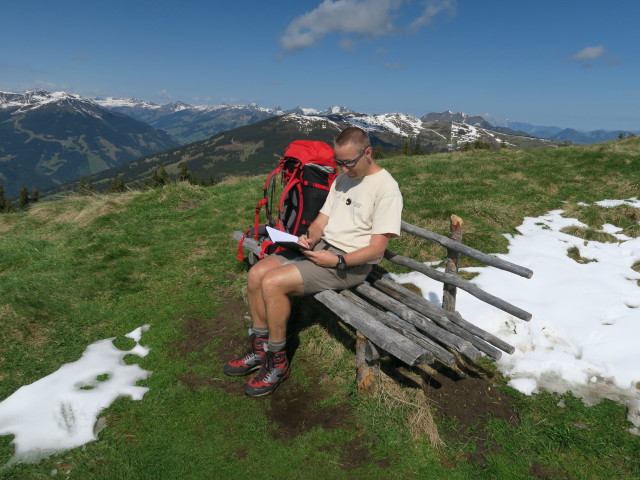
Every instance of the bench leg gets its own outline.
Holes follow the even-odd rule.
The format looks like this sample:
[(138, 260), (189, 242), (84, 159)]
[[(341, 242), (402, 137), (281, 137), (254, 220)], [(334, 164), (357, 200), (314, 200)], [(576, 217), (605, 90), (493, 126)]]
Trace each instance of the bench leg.
[(379, 355), (375, 347), (359, 330), (356, 334), (356, 353), (355, 357), (356, 365), (356, 380), (359, 393), (371, 393), (375, 387), (375, 383), (378, 372), (378, 365)]

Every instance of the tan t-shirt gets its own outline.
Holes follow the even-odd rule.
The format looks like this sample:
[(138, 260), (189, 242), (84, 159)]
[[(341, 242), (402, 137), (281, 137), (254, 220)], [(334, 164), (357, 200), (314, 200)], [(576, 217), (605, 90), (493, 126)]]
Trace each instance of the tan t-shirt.
[(403, 200), (397, 183), (387, 171), (383, 169), (361, 179), (352, 179), (345, 174), (341, 174), (333, 183), (324, 205), (320, 211), (329, 217), (328, 223), (324, 230), (323, 238), (332, 245), (348, 253), (370, 245), (371, 234), (391, 234), (395, 236), (400, 236), (401, 218)]

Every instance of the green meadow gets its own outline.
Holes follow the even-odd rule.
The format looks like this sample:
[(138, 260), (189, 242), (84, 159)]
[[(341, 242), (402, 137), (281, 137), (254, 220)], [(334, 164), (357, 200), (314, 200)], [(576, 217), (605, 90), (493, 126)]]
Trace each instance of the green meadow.
[[(30, 464), (16, 464), (0, 470), (0, 479), (234, 479), (238, 478), (497, 479), (640, 479), (640, 437), (629, 434), (625, 408), (608, 400), (589, 408), (573, 396), (543, 393), (529, 397), (512, 390), (488, 360), (468, 368), (511, 406), (518, 419), (491, 417), (470, 408), (471, 422), (448, 416), (429, 401), (429, 386), (420, 382), (420, 373), (389, 361), (377, 393), (363, 396), (356, 391), (352, 334), (327, 312), (305, 300), (297, 301), (290, 327), (295, 349), (291, 376), (272, 397), (256, 401), (241, 394), (245, 379), (224, 378), (221, 365), (228, 353), (242, 348), (248, 325), (242, 291), (248, 266), (236, 259), (237, 247), (230, 233), (250, 227), (264, 177), (230, 179), (210, 188), (177, 183), (158, 189), (106, 195), (69, 196), (32, 205), (28, 211), (0, 215), (0, 399), (78, 359), (89, 344), (111, 336), (124, 351), (133, 345), (123, 334), (149, 323), (140, 343), (152, 349), (144, 359), (129, 354), (126, 360), (154, 373), (138, 384), (149, 388), (141, 402), (122, 397), (100, 414), (106, 426), (92, 443)], [(574, 234), (594, 239), (603, 223), (613, 223), (630, 236), (640, 236), (640, 211), (626, 207), (606, 209), (578, 205), (605, 199), (623, 199), (640, 195), (640, 138), (628, 138), (601, 144), (530, 151), (504, 149), (382, 159), (381, 164), (397, 178), (405, 199), (404, 220), (429, 230), (446, 235), (452, 213), (464, 219), (464, 243), (488, 253), (506, 252), (505, 233), (514, 233), (524, 218), (560, 208), (590, 225)], [(424, 261), (442, 260), (447, 253), (440, 247), (404, 235), (389, 246), (391, 250)], [(13, 457), (12, 436), (0, 437), (0, 465)], [(478, 265), (463, 257), (462, 265)]]

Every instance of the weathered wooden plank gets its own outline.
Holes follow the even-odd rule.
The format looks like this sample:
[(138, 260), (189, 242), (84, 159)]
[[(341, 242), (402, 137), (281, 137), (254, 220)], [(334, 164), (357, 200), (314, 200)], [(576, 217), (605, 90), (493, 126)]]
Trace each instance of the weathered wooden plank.
[(387, 249), (385, 252), (385, 258), (393, 263), (405, 266), (424, 274), (438, 281), (451, 284), (466, 291), (477, 298), (510, 314), (525, 321), (529, 321), (532, 317), (531, 313), (517, 307), (481, 289), (469, 282), (453, 275), (449, 275), (427, 266), (413, 259), (396, 254)]
[[(369, 313), (378, 316), (377, 318), (391, 328), (398, 331), (420, 345), (420, 341), (431, 339), (443, 345), (457, 350), (471, 360), (476, 362), (481, 356), (481, 352), (469, 342), (440, 327), (426, 317), (421, 316), (418, 322), (413, 322), (401, 314), (408, 313), (397, 307), (398, 302), (387, 296), (388, 301), (395, 302), (394, 306), (383, 298), (384, 294), (369, 285), (361, 285), (355, 290), (369, 300), (375, 297), (381, 301), (372, 300), (401, 318), (400, 319), (385, 313), (376, 308), (350, 291), (343, 291), (342, 294), (347, 296)], [(452, 365), (456, 361), (447, 356), (447, 364)], [(438, 353), (434, 352), (435, 356), (440, 359)], [(407, 328), (407, 323), (414, 328)], [(420, 327), (421, 333), (415, 327)], [(410, 310), (406, 306), (404, 310)], [(406, 320), (405, 323), (399, 319)], [(415, 313), (414, 317), (420, 314)]]
[[(444, 318), (448, 319), (452, 323), (463, 329), (472, 335), (470, 338), (477, 337), (499, 349), (510, 354), (514, 352), (515, 348), (506, 342), (492, 334), (463, 319), (457, 312), (448, 312), (427, 300), (423, 297), (409, 290), (390, 279), (374, 275), (370, 275), (369, 279), (374, 287), (378, 289), (419, 313), (433, 320), (444, 328), (452, 328), (451, 324), (447, 323)], [(485, 351), (482, 344), (474, 344), (481, 350), (491, 356), (491, 352)]]
[(534, 274), (531, 270), (513, 263), (500, 259), (493, 255), (486, 254), (480, 251), (476, 250), (461, 243), (458, 243), (445, 236), (420, 228), (402, 220), (401, 225), (402, 230), (438, 244), (449, 249), (455, 250), (469, 257), (495, 267), (518, 275), (529, 279)]
[[(424, 363), (433, 363), (435, 359), (448, 366), (453, 366), (456, 362), (456, 358), (451, 352), (447, 350), (427, 336), (416, 329), (414, 325), (399, 318), (391, 315), (378, 309), (356, 294), (349, 290), (344, 290), (339, 293), (346, 297), (378, 321), (386, 325), (427, 350), (435, 357), (425, 361)], [(476, 361), (480, 357), (480, 353), (476, 350), (477, 356)]]
[[(405, 304), (401, 294), (394, 294), (378, 284), (375, 289), (372, 285), (361, 285), (355, 289), (360, 295), (392, 312), (411, 324), (415, 325), (418, 329), (437, 341), (454, 348), (472, 361), (477, 361), (481, 356), (480, 351), (496, 360), (501, 357), (502, 352), (484, 340), (477, 337), (450, 321), (444, 314), (444, 310), (435, 305), (427, 311), (423, 310), (417, 311), (410, 305)], [(412, 305), (418, 307), (422, 305)]]
[[(251, 237), (246, 237), (243, 243), (243, 248), (253, 253), (259, 257), (261, 250), (261, 242), (257, 241)], [(238, 242), (243, 238), (244, 234), (240, 231), (234, 231), (232, 234), (233, 239)]]
[(397, 332), (376, 320), (348, 299), (334, 291), (326, 290), (313, 295), (317, 300), (339, 316), (341, 320), (353, 327), (368, 338), (375, 344), (385, 351), (411, 366), (429, 360), (431, 354), (426, 350)]

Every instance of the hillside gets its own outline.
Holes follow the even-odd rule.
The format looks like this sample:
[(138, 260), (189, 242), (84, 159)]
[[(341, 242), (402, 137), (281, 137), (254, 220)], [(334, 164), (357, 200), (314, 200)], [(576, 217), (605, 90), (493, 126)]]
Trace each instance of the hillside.
[[(29, 465), (15, 465), (0, 471), (0, 479), (51, 477), (53, 471), (68, 471), (82, 479), (207, 478), (214, 472), (221, 478), (245, 478), (255, 472), (257, 458), (270, 477), (295, 477), (303, 470), (306, 478), (440, 478), (444, 480), (511, 478), (634, 478), (640, 476), (640, 438), (629, 434), (623, 407), (608, 401), (589, 408), (572, 396), (543, 393), (528, 397), (517, 393), (486, 363), (462, 376), (443, 370), (427, 376), (404, 366), (387, 364), (383, 390), (371, 398), (355, 393), (352, 341), (327, 313), (302, 302), (291, 324), (296, 343), (292, 377), (266, 403), (247, 400), (242, 393), (243, 379), (228, 379), (221, 375), (221, 362), (242, 345), (247, 326), (242, 289), (247, 268), (237, 258), (229, 232), (249, 226), (264, 177), (260, 176), (205, 187), (177, 183), (159, 189), (110, 195), (72, 196), (32, 206), (29, 211), (0, 215), (0, 356), (3, 360), (0, 400), (81, 356), (87, 344), (115, 336), (118, 348), (129, 349), (134, 343), (123, 334), (150, 323), (140, 343), (152, 349), (147, 357), (128, 356), (128, 362), (153, 373), (139, 384), (150, 389), (140, 401), (123, 397), (102, 413), (97, 440)], [(444, 235), (453, 212), (464, 219), (464, 242), (489, 253), (505, 251), (505, 237), (527, 216), (536, 217), (552, 209), (580, 209), (579, 202), (636, 196), (640, 185), (640, 139), (627, 139), (594, 146), (537, 150), (462, 152), (386, 159), (382, 164), (397, 178), (405, 199), (404, 219)], [(443, 249), (402, 236), (391, 248), (424, 261), (442, 260)], [(420, 424), (431, 410), (444, 443), (439, 450), (433, 448)], [(626, 231), (638, 233), (638, 222), (621, 209), (612, 223), (626, 222)], [(11, 437), (0, 437), (0, 465), (12, 456)], [(267, 448), (281, 453), (264, 457)]]
[[(395, 155), (407, 146), (413, 151), (418, 143), (423, 151), (430, 152), (451, 151), (480, 142), (491, 148), (523, 148), (532, 149), (555, 147), (556, 143), (527, 136), (512, 135), (489, 130), (464, 123), (437, 121), (423, 121), (414, 117), (402, 114), (363, 115), (344, 111), (340, 113), (326, 112), (321, 115), (292, 113), (273, 117), (259, 122), (223, 132), (208, 139), (147, 157), (100, 173), (91, 177), (93, 186), (102, 191), (106, 190), (119, 175), (127, 185), (149, 184), (155, 171), (163, 166), (170, 175), (176, 177), (182, 166), (186, 165), (194, 178), (207, 182), (220, 180), (230, 176), (246, 176), (270, 171), (281, 156), (288, 144), (295, 139), (322, 140), (330, 144), (340, 131), (350, 125), (358, 126), (369, 132), (374, 148), (384, 155)], [(72, 190), (77, 189), (77, 182), (63, 187)]]
[(44, 190), (80, 177), (90, 175), (122, 164), (145, 155), (171, 148), (178, 144), (166, 133), (124, 115), (107, 110), (84, 98), (60, 92), (52, 93), (41, 90), (36, 90), (22, 94), (0, 93), (0, 180), (8, 197), (15, 197), (23, 185)]
[[(29, 211), (0, 215), (0, 357), (3, 361), (0, 401), (20, 388), (79, 358), (88, 344), (115, 336), (118, 348), (128, 350), (135, 344), (123, 334), (150, 323), (140, 343), (151, 348), (148, 357), (128, 356), (128, 362), (153, 373), (139, 384), (150, 389), (138, 402), (124, 396), (102, 413), (96, 441), (30, 465), (14, 465), (0, 471), (0, 479), (52, 477), (52, 472), (71, 471), (74, 477), (86, 479), (193, 478), (245, 478), (255, 473), (256, 463), (272, 477), (339, 478), (439, 478), (446, 480), (509, 478), (638, 478), (640, 438), (629, 434), (624, 408), (610, 401), (588, 408), (573, 396), (544, 393), (528, 397), (513, 391), (487, 361), (462, 376), (436, 366), (430, 376), (401, 365), (385, 364), (384, 388), (372, 397), (358, 395), (354, 388), (353, 341), (328, 313), (301, 302), (290, 325), (296, 346), (292, 376), (268, 402), (248, 400), (242, 395), (243, 379), (228, 379), (221, 374), (221, 363), (243, 344), (247, 326), (242, 291), (247, 267), (239, 261), (229, 232), (250, 226), (264, 177), (260, 176), (224, 182), (210, 188), (175, 183), (164, 188), (110, 195), (71, 196), (33, 206)], [(552, 209), (582, 209), (580, 202), (636, 196), (640, 190), (640, 138), (589, 146), (539, 150), (460, 152), (386, 159), (382, 163), (399, 182), (405, 201), (405, 220), (445, 235), (452, 212), (464, 218), (464, 243), (487, 252), (503, 252), (507, 244), (505, 237), (527, 216), (536, 217)], [(426, 262), (443, 259), (442, 248), (402, 236), (391, 248)], [(421, 426), (432, 412), (445, 446), (435, 450)], [(609, 221), (638, 236), (638, 220), (621, 208)], [(0, 465), (12, 456), (11, 436), (0, 437)], [(280, 452), (277, 456), (263, 455), (268, 448)]]
[[(503, 126), (514, 131), (518, 131), (535, 137), (548, 139), (556, 142), (580, 145), (586, 145), (614, 140), (618, 138), (621, 134), (624, 136), (631, 136), (640, 134), (640, 131), (601, 130), (586, 131), (582, 131), (572, 128), (562, 128), (555, 126), (538, 126), (523, 122), (517, 122), (509, 121)], [(502, 122), (495, 122), (499, 124)]]

